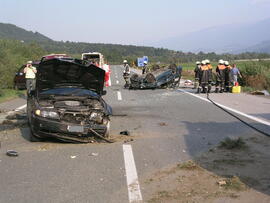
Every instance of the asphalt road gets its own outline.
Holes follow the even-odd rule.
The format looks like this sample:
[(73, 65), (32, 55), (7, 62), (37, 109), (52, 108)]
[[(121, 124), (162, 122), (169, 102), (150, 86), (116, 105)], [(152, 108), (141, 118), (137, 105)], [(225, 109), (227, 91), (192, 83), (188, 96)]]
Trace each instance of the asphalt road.
[[(92, 202), (96, 203), (113, 202), (131, 202), (135, 200), (147, 199), (144, 188), (145, 180), (157, 171), (196, 156), (217, 144), (226, 137), (243, 136), (241, 137), (256, 136), (257, 133), (220, 109), (209, 103), (187, 94), (178, 90), (128, 90), (123, 88), (122, 67), (118, 66), (112, 66), (112, 86), (107, 89), (107, 94), (104, 98), (112, 106), (114, 115), (111, 119), (111, 135), (118, 135), (120, 131), (129, 130), (133, 141), (124, 144), (123, 139), (111, 144), (68, 144), (51, 141), (32, 143), (28, 141), (29, 133), (29, 128), (16, 128), (12, 130), (0, 129), (1, 144), (0, 155), (0, 202)], [(12, 107), (0, 105), (0, 108), (12, 108), (25, 104), (25, 98), (10, 103)], [(9, 148), (20, 152), (18, 157), (9, 157), (4, 154)], [(264, 129), (269, 132), (269, 128), (261, 125), (251, 120), (241, 117), (247, 121)], [(129, 185), (133, 181), (135, 185)]]

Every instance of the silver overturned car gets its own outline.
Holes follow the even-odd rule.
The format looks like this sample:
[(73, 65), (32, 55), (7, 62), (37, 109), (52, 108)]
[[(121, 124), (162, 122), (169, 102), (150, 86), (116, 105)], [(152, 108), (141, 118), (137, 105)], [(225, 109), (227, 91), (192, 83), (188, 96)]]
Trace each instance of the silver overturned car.
[(104, 79), (105, 71), (95, 65), (87, 64), (83, 61), (76, 59), (62, 59), (56, 58), (41, 62), (37, 70), (36, 83), (36, 89), (31, 91), (27, 100), (27, 110), (29, 125), (31, 132), (31, 140), (33, 141), (45, 138), (52, 137), (65, 141), (74, 142), (92, 142), (95, 138), (107, 140), (109, 136), (111, 108), (103, 99), (102, 96), (107, 93), (103, 90), (104, 84)]

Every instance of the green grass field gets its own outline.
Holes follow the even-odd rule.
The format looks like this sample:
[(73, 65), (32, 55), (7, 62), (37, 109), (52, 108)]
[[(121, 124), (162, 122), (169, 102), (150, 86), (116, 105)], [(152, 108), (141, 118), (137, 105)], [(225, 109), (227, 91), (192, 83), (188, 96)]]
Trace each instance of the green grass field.
[(26, 91), (24, 90), (19, 90), (7, 89), (3, 89), (1, 90), (0, 91), (0, 103), (16, 98), (21, 97), (19, 96), (24, 96)]

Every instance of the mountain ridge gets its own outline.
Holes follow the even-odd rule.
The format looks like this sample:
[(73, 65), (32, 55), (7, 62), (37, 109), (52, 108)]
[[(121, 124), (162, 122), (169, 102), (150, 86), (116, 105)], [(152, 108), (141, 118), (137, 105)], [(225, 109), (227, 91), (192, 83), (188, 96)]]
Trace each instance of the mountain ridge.
[(175, 50), (179, 50), (189, 52), (189, 51), (194, 52), (204, 51), (205, 52), (228, 53), (233, 53), (239, 50), (245, 50), (249, 47), (255, 46), (263, 41), (267, 41), (270, 40), (270, 18), (253, 23), (238, 24), (229, 24), (218, 26), (211, 27), (183, 35), (181, 35), (156, 42), (148, 44), (157, 47), (162, 47)]

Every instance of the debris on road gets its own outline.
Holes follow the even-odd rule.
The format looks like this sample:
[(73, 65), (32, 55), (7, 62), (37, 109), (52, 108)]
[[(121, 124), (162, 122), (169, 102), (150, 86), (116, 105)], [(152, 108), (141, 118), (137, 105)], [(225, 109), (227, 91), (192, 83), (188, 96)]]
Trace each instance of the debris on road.
[(123, 135), (130, 136), (131, 135), (129, 131), (127, 130), (123, 130), (125, 131), (121, 131), (120, 134)]
[(11, 120), (18, 120), (27, 119), (27, 117), (26, 113), (11, 112), (6, 116), (6, 119)]
[(127, 139), (129, 140), (125, 140), (124, 143), (126, 143), (134, 141), (134, 139)]
[(71, 159), (74, 159), (78, 156), (72, 155), (74, 156), (70, 156)]
[(159, 126), (167, 126), (167, 123), (163, 122), (161, 122), (157, 124), (159, 124)]
[(8, 150), (6, 153), (7, 156), (13, 157), (17, 157), (19, 155), (18, 152), (17, 152), (13, 150)]
[(193, 82), (191, 80), (187, 80), (184, 82), (184, 86), (189, 86), (193, 85)]
[(268, 91), (267, 90), (257, 91), (259, 90), (251, 92), (252, 95), (260, 95), (269, 96), (270, 95)]
[(96, 153), (91, 153), (90, 156), (98, 156), (100, 154)]
[(223, 186), (227, 184), (225, 180), (220, 180), (216, 183), (220, 186)]

